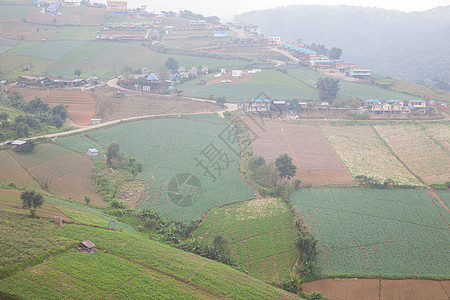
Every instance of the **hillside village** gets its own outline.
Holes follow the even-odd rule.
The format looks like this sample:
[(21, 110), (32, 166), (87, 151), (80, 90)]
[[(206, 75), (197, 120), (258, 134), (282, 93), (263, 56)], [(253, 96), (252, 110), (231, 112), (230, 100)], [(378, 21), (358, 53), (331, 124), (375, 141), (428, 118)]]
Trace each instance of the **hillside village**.
[(402, 300), (447, 299), (450, 294), (450, 168), (450, 114), (448, 107), (450, 93), (380, 75), (341, 58), (344, 49), (284, 39), (277, 35), (264, 35), (256, 25), (227, 22), (187, 10), (154, 12), (146, 5), (131, 9), (129, 1), (106, 0), (106, 5), (83, 0), (0, 0), (0, 245), (0, 299), (227, 299)]

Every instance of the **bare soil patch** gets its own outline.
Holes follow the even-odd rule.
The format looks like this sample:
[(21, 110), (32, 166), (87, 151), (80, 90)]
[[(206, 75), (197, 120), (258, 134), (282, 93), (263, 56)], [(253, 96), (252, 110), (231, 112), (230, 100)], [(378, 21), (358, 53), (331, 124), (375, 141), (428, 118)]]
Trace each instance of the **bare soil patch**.
[(352, 300), (356, 299), (363, 300), (422, 300), (426, 299), (441, 300), (445, 300), (449, 299), (448, 290), (450, 286), (450, 281), (415, 280), (381, 280), (381, 291), (380, 288), (380, 280), (376, 279), (326, 279), (302, 284), (303, 290), (308, 294), (318, 290), (324, 296), (334, 300)]
[(242, 119), (251, 131), (250, 135), (255, 137), (251, 144), (254, 155), (260, 155), (264, 157), (267, 163), (275, 161), (277, 157), (284, 153), (288, 154), (293, 158), (293, 162), (297, 167), (297, 173), (295, 179), (301, 179), (304, 184), (310, 184), (315, 186), (334, 185), (349, 185), (354, 183), (353, 178), (328, 142), (320, 129), (316, 126), (290, 123), (277, 120), (265, 119), (257, 122), (247, 117)]
[(146, 186), (147, 183), (143, 180), (133, 180), (135, 181), (128, 182), (124, 184), (121, 188), (120, 193), (118, 199), (119, 199), (126, 203), (129, 208), (134, 209), (138, 208), (141, 204), (141, 200), (144, 199), (144, 194)]
[(103, 121), (110, 121), (130, 117), (134, 117), (146, 115), (171, 114), (182, 114), (202, 112), (214, 112), (224, 109), (214, 103), (198, 101), (173, 95), (167, 96), (145, 93), (141, 93), (130, 91), (121, 91), (121, 95), (116, 95), (117, 89), (105, 86), (97, 89), (93, 94), (98, 103), (98, 109), (95, 116)]
[(103, 24), (104, 20), (105, 13), (105, 9), (101, 8), (88, 7), (84, 7), (80, 20), (81, 26), (99, 25)]
[(25, 88), (9, 85), (8, 89), (22, 94), (25, 100), (29, 101), (37, 97), (41, 98), (43, 102), (48, 103), (52, 107), (62, 104), (68, 106), (69, 117), (76, 125), (86, 125), (90, 124), (90, 121), (94, 116), (96, 109), (96, 103), (91, 91), (87, 90), (82, 91), (80, 90), (53, 89)]

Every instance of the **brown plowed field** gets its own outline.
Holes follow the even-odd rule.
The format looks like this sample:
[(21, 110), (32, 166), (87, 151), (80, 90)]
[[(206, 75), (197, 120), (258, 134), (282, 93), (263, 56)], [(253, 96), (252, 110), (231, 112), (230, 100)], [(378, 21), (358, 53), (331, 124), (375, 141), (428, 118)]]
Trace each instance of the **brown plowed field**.
[(352, 177), (340, 159), (327, 141), (321, 130), (317, 126), (287, 123), (282, 121), (276, 120), (243, 117), (241, 119), (250, 130), (250, 135), (253, 140), (251, 146), (253, 151), (253, 155), (264, 157), (267, 163), (275, 161), (277, 157), (286, 152), (293, 159), (293, 163), (297, 166), (297, 173), (295, 178), (301, 179), (304, 184), (310, 184), (315, 186), (336, 185), (349, 185), (354, 183)]
[(183, 114), (201, 112), (214, 112), (223, 110), (223, 108), (214, 103), (205, 101), (198, 101), (173, 95), (168, 96), (158, 95), (147, 93), (141, 93), (130, 91), (122, 91), (121, 96), (116, 95), (116, 89), (106, 86), (104, 86), (96, 89), (94, 96), (98, 103), (98, 110), (95, 116), (103, 121), (108, 121), (121, 119), (130, 117), (134, 117), (146, 115), (169, 114)]
[(91, 205), (101, 207), (107, 206), (106, 202), (102, 200), (102, 196), (96, 193), (96, 188), (92, 179), (92, 174), (93, 162), (88, 158), (82, 155), (53, 144), (39, 144), (35, 149), (33, 154), (27, 155), (18, 154), (12, 151), (0, 151), (0, 165), (5, 166), (6, 172), (0, 172), (0, 180), (7, 184), (12, 182), (21, 187), (27, 187), (38, 188), (40, 185), (55, 195), (63, 197), (69, 197), (78, 202), (85, 203), (85, 195), (90, 197), (91, 201)]
[(450, 281), (415, 280), (385, 280), (371, 279), (326, 279), (302, 284), (302, 289), (308, 294), (318, 290), (324, 296), (334, 300), (426, 300), (446, 300), (450, 299)]
[(63, 104), (68, 106), (69, 117), (76, 125), (85, 125), (90, 124), (90, 120), (94, 117), (96, 110), (96, 102), (89, 90), (82, 91), (78, 90), (49, 89), (51, 90), (33, 88), (25, 88), (14, 86), (7, 86), (8, 89), (22, 94), (25, 100), (29, 101), (37, 97), (41, 98), (43, 102), (47, 103), (52, 107)]
[(84, 7), (81, 16), (80, 20), (81, 26), (99, 25), (103, 24), (104, 20), (105, 13), (105, 9), (101, 8), (88, 7)]

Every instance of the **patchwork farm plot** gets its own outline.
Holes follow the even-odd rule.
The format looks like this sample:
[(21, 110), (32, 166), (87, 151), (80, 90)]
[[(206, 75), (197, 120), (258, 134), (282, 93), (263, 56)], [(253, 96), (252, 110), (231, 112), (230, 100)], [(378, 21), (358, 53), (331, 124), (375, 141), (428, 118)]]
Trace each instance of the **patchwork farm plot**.
[(293, 215), (284, 202), (280, 199), (257, 199), (235, 204), (229, 206), (214, 208), (203, 218), (199, 228), (194, 231), (192, 235), (197, 239), (202, 240), (208, 244), (212, 244), (215, 236), (220, 235), (224, 236), (229, 242), (230, 257), (234, 259), (254, 277), (269, 283), (279, 283), (288, 278), (298, 256), (298, 252), (295, 247), (298, 232), (292, 223)]
[(68, 107), (69, 118), (75, 123), (79, 125), (85, 125), (90, 124), (90, 120), (94, 117), (96, 109), (96, 102), (90, 91), (72, 90), (67, 90), (53, 89), (49, 90), (29, 88), (24, 88), (13, 86), (8, 86), (8, 89), (21, 93), (25, 100), (29, 101), (37, 97), (41, 98), (42, 101), (48, 104), (52, 107), (56, 106), (60, 104), (67, 105)]
[(65, 298), (101, 298), (128, 299), (132, 295), (136, 298), (175, 299), (215, 299), (219, 298), (274, 299), (289, 295), (284, 291), (280, 290), (222, 264), (200, 257), (142, 237), (133, 236), (129, 234), (81, 226), (66, 225), (59, 229), (55, 234), (74, 243), (86, 239), (94, 242), (98, 249), (107, 251), (107, 253), (101, 251), (91, 254), (83, 253), (71, 249), (40, 264), (26, 269), (0, 281), (0, 294), (13, 295), (18, 298), (33, 298), (36, 294), (48, 299)]
[(192, 99), (185, 98), (173, 95), (169, 96), (156, 95), (152, 94), (133, 92), (127, 92), (127, 96), (119, 97), (115, 94), (115, 89), (105, 86), (97, 89), (93, 95), (99, 105), (95, 116), (105, 121), (116, 120), (131, 117), (146, 115), (171, 114), (175, 115), (199, 112), (212, 112), (224, 109), (214, 103), (208, 102), (193, 101)]
[[(92, 205), (103, 207), (107, 205), (102, 199), (100, 195), (96, 193), (96, 189), (92, 180), (91, 175), (93, 164), (91, 160), (84, 156), (59, 146), (51, 144), (40, 144), (35, 147), (34, 153), (27, 155), (22, 155), (12, 151), (1, 151), (0, 155), (3, 159), (5, 166), (10, 166), (7, 171), (0, 174), (2, 181), (8, 183), (12, 182), (19, 186), (23, 186), (35, 188), (41, 186), (46, 188), (51, 192), (59, 196), (70, 197), (74, 200), (83, 203), (85, 195), (90, 196)], [(29, 179), (35, 179), (34, 183)]]
[[(343, 80), (339, 80), (339, 88), (338, 98), (346, 99), (350, 97), (354, 97), (362, 99), (378, 99), (383, 100), (396, 99), (409, 100), (417, 98), (413, 96), (385, 89), (378, 87), (372, 85), (354, 82), (351, 82)], [(288, 74), (310, 86), (315, 88), (317, 79), (327, 77), (326, 75), (317, 72), (310, 68), (304, 67), (296, 67), (298, 68), (289, 69)]]
[[(334, 188), (316, 188), (297, 191), (292, 197), (292, 202), (301, 212), (310, 228), (319, 240), (319, 253), (317, 259), (320, 275), (379, 275), (399, 277), (407, 276), (448, 277), (450, 268), (450, 255), (448, 249), (450, 241), (450, 211), (441, 205), (437, 199), (428, 195), (426, 190), (406, 189), (384, 190), (380, 189)], [(447, 196), (449, 192), (441, 192)]]
[[(207, 98), (211, 95), (215, 97), (225, 96), (228, 102), (234, 102), (243, 103), (252, 98), (256, 97), (262, 92), (274, 99), (289, 99), (293, 98), (312, 99), (317, 98), (317, 91), (312, 87), (307, 85), (302, 81), (275, 70), (266, 69), (261, 72), (254, 74), (249, 82), (243, 82), (230, 78), (234, 82), (228, 83), (221, 83), (220, 81), (211, 85), (186, 93), (187, 96)], [(178, 87), (186, 92), (191, 89), (191, 83), (187, 83)]]
[(340, 126), (321, 125), (320, 127), (325, 135), (328, 141), (339, 156), (349, 171), (353, 176), (363, 175), (378, 178), (382, 182), (388, 179), (392, 179), (399, 184), (414, 185), (422, 185), (389, 150), (370, 125), (362, 125), (348, 126), (344, 125)]
[(449, 146), (450, 126), (445, 123), (435, 123), (430, 125), (423, 123), (401, 123), (395, 126), (385, 125), (375, 125), (374, 128), (387, 143), (396, 154), (410, 169), (427, 183), (443, 183), (449, 180), (450, 176), (450, 150)]
[(323, 185), (348, 185), (354, 183), (352, 177), (327, 141), (322, 131), (317, 126), (298, 124), (293, 124), (282, 122), (277, 120), (263, 119), (255, 123), (254, 119), (245, 117), (241, 119), (249, 129), (252, 140), (251, 147), (255, 156), (263, 156), (267, 162), (273, 162), (279, 156), (284, 153), (288, 153), (293, 159), (293, 163), (297, 166), (296, 178), (301, 179), (303, 183), (310, 184), (318, 186)]
[[(139, 176), (147, 182), (146, 195), (141, 204), (141, 208), (149, 208), (157, 210), (165, 217), (186, 221), (199, 219), (203, 213), (212, 207), (253, 198), (253, 191), (247, 187), (238, 174), (239, 149), (235, 134), (215, 115), (199, 115), (185, 118), (161, 119), (146, 120), (128, 123), (106, 129), (90, 132), (89, 137), (98, 143), (97, 148), (107, 148), (110, 143), (118, 142), (125, 157), (131, 156), (136, 158), (143, 166), (143, 173)], [(76, 143), (72, 143), (71, 139), (80, 139), (80, 135), (58, 139), (58, 143), (70, 147), (75, 144), (74, 150), (79, 149)], [(81, 139), (88, 140), (87, 136)]]

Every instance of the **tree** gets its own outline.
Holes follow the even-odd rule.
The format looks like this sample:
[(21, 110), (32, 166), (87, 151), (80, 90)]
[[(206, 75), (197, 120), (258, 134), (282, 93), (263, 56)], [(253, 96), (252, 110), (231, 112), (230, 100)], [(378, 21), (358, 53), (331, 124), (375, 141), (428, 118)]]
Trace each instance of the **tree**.
[(176, 73), (177, 72), (179, 67), (178, 63), (174, 58), (170, 57), (169, 57), (166, 62), (165, 65), (168, 69), (172, 71), (172, 73)]
[(226, 102), (226, 97), (218, 97), (216, 100), (216, 102), (219, 106), (224, 107), (224, 105)]
[(43, 196), (39, 193), (34, 190), (30, 190), (22, 192), (20, 197), (22, 201), (23, 205), (23, 208), (27, 208), (30, 209), (31, 216), (35, 218), (35, 212), (38, 207), (41, 207), (44, 201)]
[(85, 201), (88, 206), (91, 200), (90, 197), (85, 195)]
[(324, 78), (319, 78), (316, 83), (317, 88), (319, 91), (319, 97), (321, 101), (325, 101), (330, 103), (331, 104), (336, 96), (339, 90), (339, 82), (337, 79), (333, 79), (328, 77)]
[(312, 300), (319, 300), (323, 299), (323, 297), (320, 292), (314, 291), (315, 292), (311, 293), (309, 299)]
[(67, 119), (68, 115), (67, 105), (60, 104), (52, 108), (52, 114), (55, 116), (59, 116), (64, 121)]
[(343, 52), (343, 50), (339, 48), (333, 47), (333, 48), (329, 50), (328, 55), (330, 59), (333, 59), (338, 60), (341, 56)]
[(82, 72), (80, 69), (76, 69), (74, 72), (74, 76), (75, 75), (79, 78)]
[(288, 154), (284, 154), (282, 155), (276, 159), (275, 164), (276, 167), (279, 173), (280, 178), (285, 178), (289, 179), (295, 175), (297, 167), (292, 163), (292, 159)]
[(217, 235), (216, 237), (215, 235), (213, 242), (213, 246), (221, 252), (225, 254), (229, 253), (228, 252), (228, 241), (225, 237), (221, 235)]
[(144, 226), (150, 233), (149, 232), (150, 239), (152, 239), (152, 235), (153, 231), (157, 228), (158, 224), (157, 220), (153, 219), (150, 219), (145, 221)]
[(107, 155), (106, 153), (107, 159), (107, 164), (111, 167), (117, 168), (118, 167), (121, 165), (122, 157), (120, 153), (120, 146), (118, 143), (114, 142), (110, 144), (107, 149)]

